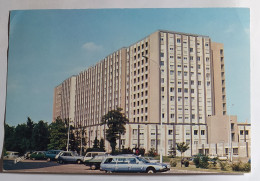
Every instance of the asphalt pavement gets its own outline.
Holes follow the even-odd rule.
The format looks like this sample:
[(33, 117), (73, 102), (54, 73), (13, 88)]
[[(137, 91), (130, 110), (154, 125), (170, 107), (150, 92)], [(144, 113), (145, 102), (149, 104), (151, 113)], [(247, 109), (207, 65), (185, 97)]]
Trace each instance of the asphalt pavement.
[[(23, 160), (17, 163), (14, 162), (14, 160), (4, 160), (3, 163), (3, 172), (8, 173), (35, 173), (66, 174), (94, 174), (92, 175), (107, 174), (103, 171), (97, 170), (91, 170), (90, 167), (86, 166), (83, 164), (60, 164), (56, 162), (52, 161), (53, 162), (48, 162), (45, 160)], [(171, 170), (166, 172), (160, 173), (156, 173), (159, 174), (189, 174), (215, 174), (213, 173), (205, 172), (201, 171), (181, 170), (171, 168)], [(136, 173), (131, 173), (134, 174)]]

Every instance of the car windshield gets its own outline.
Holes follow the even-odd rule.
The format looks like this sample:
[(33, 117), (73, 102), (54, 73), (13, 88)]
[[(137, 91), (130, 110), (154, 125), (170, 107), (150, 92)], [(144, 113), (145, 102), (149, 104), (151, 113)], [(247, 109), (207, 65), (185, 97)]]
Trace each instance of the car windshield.
[(138, 160), (143, 162), (144, 163), (149, 163), (149, 161), (143, 158), (139, 157), (137, 157)]

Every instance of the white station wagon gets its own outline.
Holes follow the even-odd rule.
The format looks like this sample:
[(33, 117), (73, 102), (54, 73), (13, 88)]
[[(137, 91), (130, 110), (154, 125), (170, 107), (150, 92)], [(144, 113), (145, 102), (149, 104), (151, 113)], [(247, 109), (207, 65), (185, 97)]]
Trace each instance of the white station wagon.
[(164, 172), (170, 170), (170, 165), (169, 165), (162, 163), (152, 163), (141, 157), (135, 156), (128, 156), (121, 155), (117, 156), (109, 156), (105, 159), (102, 162), (100, 166), (100, 170), (105, 171), (108, 173), (117, 172), (138, 172), (149, 173)]

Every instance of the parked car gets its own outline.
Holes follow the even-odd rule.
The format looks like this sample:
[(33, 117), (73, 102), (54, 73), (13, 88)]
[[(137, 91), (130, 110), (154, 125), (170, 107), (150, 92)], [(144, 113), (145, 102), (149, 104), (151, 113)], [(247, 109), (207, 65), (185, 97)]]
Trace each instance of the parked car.
[(19, 157), (19, 152), (10, 151), (6, 151), (6, 154), (8, 155), (4, 156), (4, 158), (11, 159), (15, 159)]
[(45, 155), (46, 155), (47, 161), (55, 160), (56, 155), (57, 155), (63, 150), (50, 150), (48, 151), (47, 151)]
[(30, 151), (29, 151), (25, 153), (24, 156), (25, 159), (30, 159), (30, 155), (33, 153)]
[(87, 166), (91, 166), (89, 167), (93, 170), (101, 168), (100, 167), (101, 162), (108, 156), (110, 155), (96, 155), (95, 157), (89, 160), (87, 160), (83, 163)]
[(102, 162), (100, 166), (100, 170), (105, 171), (108, 173), (115, 172), (140, 172), (149, 173), (164, 172), (170, 170), (170, 165), (169, 165), (162, 163), (151, 163), (145, 159), (141, 158), (143, 157), (133, 156), (126, 156), (121, 155), (117, 156), (109, 156), (105, 159)]
[(66, 163), (79, 163), (77, 164), (83, 163), (83, 158), (84, 158), (83, 156), (79, 156), (76, 152), (70, 151), (61, 151), (57, 156), (57, 162), (61, 164)]
[(144, 157), (144, 159), (145, 159), (151, 163), (159, 163), (161, 161), (159, 160), (158, 160), (152, 157)]
[(36, 151), (31, 154), (30, 155), (30, 159), (35, 160), (45, 160), (46, 159), (45, 152), (43, 151)]
[(104, 152), (92, 151), (91, 152), (87, 152), (83, 160), (84, 162), (93, 158), (98, 155), (105, 155), (108, 153)]

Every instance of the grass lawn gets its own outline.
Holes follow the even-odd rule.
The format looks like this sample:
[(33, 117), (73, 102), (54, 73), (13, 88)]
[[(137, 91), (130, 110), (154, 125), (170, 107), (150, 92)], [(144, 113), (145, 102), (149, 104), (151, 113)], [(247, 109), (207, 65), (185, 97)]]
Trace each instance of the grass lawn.
[[(240, 174), (247, 173), (249, 172), (232, 171), (232, 168), (230, 167), (228, 167), (226, 171), (221, 170), (221, 168), (219, 164), (215, 165), (217, 166), (215, 167), (212, 165), (210, 165), (208, 169), (196, 168), (197, 167), (193, 164), (190, 164), (189, 167), (185, 167), (183, 164), (181, 168), (181, 159), (180, 157), (172, 158), (167, 157), (163, 157), (163, 162), (166, 163), (170, 163), (170, 159), (172, 159), (177, 162), (177, 166), (175, 167), (171, 167), (171, 169), (185, 170), (196, 171), (211, 172), (215, 172), (225, 174)], [(154, 158), (160, 160), (160, 156), (157, 156)]]

